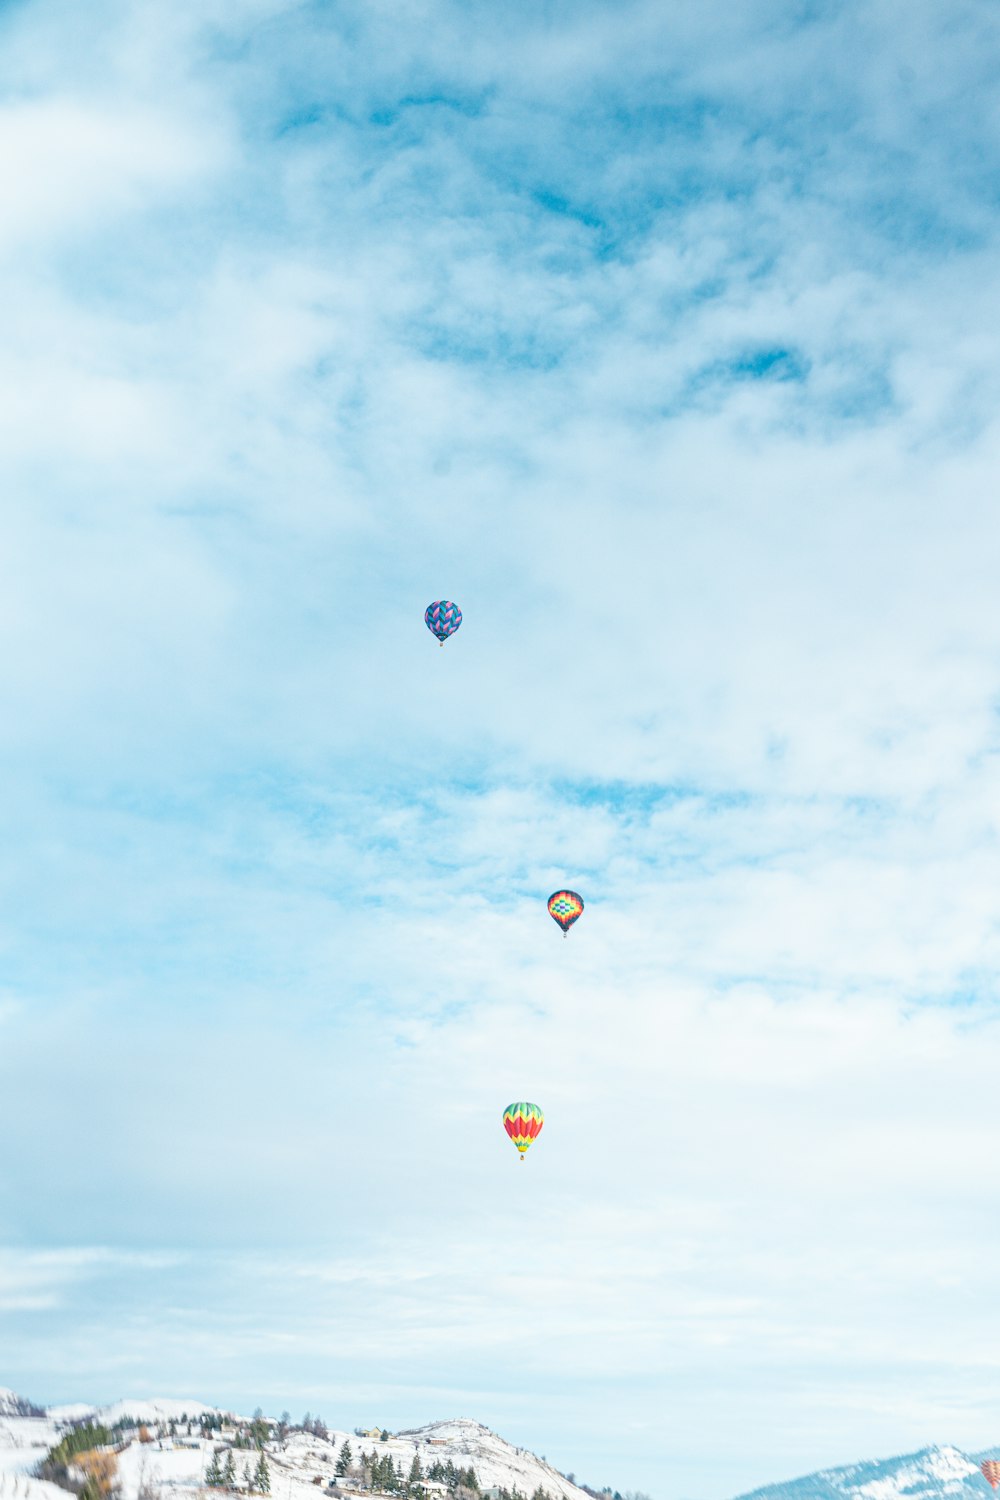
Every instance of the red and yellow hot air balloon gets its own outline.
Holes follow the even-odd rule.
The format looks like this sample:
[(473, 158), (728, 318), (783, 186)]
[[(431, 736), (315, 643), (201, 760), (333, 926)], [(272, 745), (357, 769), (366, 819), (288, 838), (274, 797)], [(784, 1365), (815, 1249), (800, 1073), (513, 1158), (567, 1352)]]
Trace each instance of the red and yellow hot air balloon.
[(524, 1155), (543, 1127), (544, 1115), (540, 1107), (535, 1104), (527, 1102), (516, 1102), (507, 1106), (503, 1114), (503, 1122), (505, 1130), (520, 1154), (520, 1160), (524, 1162)]
[(568, 935), (569, 927), (578, 920), (584, 909), (583, 899), (578, 893), (568, 890), (559, 890), (551, 895), (547, 904), (548, 912), (562, 929), (564, 937)]
[(996, 1490), (1000, 1481), (1000, 1461), (993, 1459), (986, 1459), (981, 1464), (981, 1469), (984, 1476), (991, 1486), (993, 1490)]

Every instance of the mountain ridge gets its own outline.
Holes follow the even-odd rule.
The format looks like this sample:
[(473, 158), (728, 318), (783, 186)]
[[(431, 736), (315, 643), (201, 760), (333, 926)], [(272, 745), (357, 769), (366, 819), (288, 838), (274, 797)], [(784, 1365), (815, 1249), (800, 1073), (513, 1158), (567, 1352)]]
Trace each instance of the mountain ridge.
[[(122, 1500), (136, 1500), (145, 1478), (152, 1477), (164, 1500), (169, 1492), (191, 1494), (202, 1487), (211, 1453), (235, 1440), (234, 1427), (249, 1425), (251, 1419), (193, 1399), (161, 1398), (123, 1398), (100, 1406), (78, 1403), (39, 1408), (10, 1392), (5, 1392), (10, 1415), (0, 1418), (0, 1472), (28, 1474), (40, 1457), (71, 1427), (90, 1420), (111, 1428), (143, 1426), (153, 1441), (140, 1441), (137, 1433), (126, 1434), (117, 1458)], [(363, 1451), (389, 1458), (407, 1474), (415, 1457), (425, 1472), (440, 1462), (461, 1470), (473, 1469), (481, 1490), (498, 1489), (532, 1498), (540, 1489), (553, 1500), (590, 1500), (586, 1492), (537, 1455), (509, 1443), (486, 1426), (468, 1418), (450, 1418), (382, 1437), (332, 1428), (319, 1433), (292, 1427), (283, 1440), (267, 1442), (267, 1460), (282, 1476), (282, 1490), (288, 1500), (316, 1500), (315, 1484), (333, 1481), (338, 1453), (349, 1443), (355, 1464)], [(213, 1431), (203, 1434), (201, 1417), (213, 1417)], [(22, 1415), (23, 1407), (42, 1412), (42, 1417)], [(277, 1419), (267, 1418), (275, 1430)]]
[(957, 1500), (988, 1500), (992, 1493), (978, 1468), (983, 1458), (993, 1456), (997, 1450), (991, 1448), (970, 1455), (952, 1444), (938, 1444), (886, 1459), (865, 1460), (815, 1471), (807, 1475), (741, 1493), (735, 1500), (940, 1500), (944, 1497), (953, 1497)]
[[(234, 1440), (227, 1419), (246, 1424), (250, 1419), (192, 1398), (123, 1398), (103, 1405), (80, 1403), (42, 1407), (8, 1388), (0, 1388), (0, 1500), (54, 1500), (51, 1486), (29, 1477), (40, 1456), (69, 1428), (89, 1419), (110, 1426), (130, 1422), (150, 1427), (155, 1441), (142, 1444), (133, 1433), (119, 1453), (121, 1500), (137, 1500), (143, 1484), (151, 1479), (162, 1500), (195, 1500), (212, 1454)], [(317, 1500), (316, 1484), (332, 1484), (338, 1455), (347, 1441), (357, 1461), (362, 1451), (393, 1460), (405, 1475), (416, 1457), (425, 1473), (437, 1462), (475, 1471), (481, 1490), (500, 1489), (530, 1498), (541, 1489), (554, 1500), (589, 1500), (598, 1492), (581, 1486), (529, 1450), (515, 1446), (475, 1419), (454, 1417), (399, 1430), (386, 1438), (333, 1428), (315, 1432), (292, 1427), (282, 1441), (267, 1443), (268, 1461), (281, 1477), (280, 1492), (289, 1500)], [(733, 1500), (992, 1500), (992, 1494), (978, 1467), (984, 1458), (1000, 1456), (1000, 1444), (971, 1454), (951, 1444), (933, 1444), (905, 1454), (830, 1467), (740, 1493)], [(169, 1434), (187, 1416), (193, 1436)], [(215, 1418), (215, 1431), (202, 1437), (201, 1417)]]

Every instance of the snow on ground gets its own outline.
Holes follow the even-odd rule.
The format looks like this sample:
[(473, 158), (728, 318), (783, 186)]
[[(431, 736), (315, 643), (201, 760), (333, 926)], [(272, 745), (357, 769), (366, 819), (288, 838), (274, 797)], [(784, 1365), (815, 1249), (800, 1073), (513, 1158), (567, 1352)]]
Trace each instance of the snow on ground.
[[(68, 1500), (64, 1491), (30, 1476), (35, 1466), (72, 1423), (94, 1418), (110, 1426), (125, 1417), (147, 1425), (154, 1434), (152, 1443), (131, 1442), (118, 1456), (122, 1500), (138, 1500), (140, 1490), (154, 1490), (162, 1500), (194, 1500), (214, 1451), (224, 1452), (232, 1433), (178, 1439), (156, 1438), (156, 1429), (185, 1414), (190, 1418), (220, 1410), (193, 1400), (125, 1399), (101, 1408), (81, 1404), (51, 1408), (42, 1419), (18, 1415), (19, 1401), (13, 1392), (0, 1388), (0, 1500)], [(474, 1469), (483, 1491), (495, 1486), (530, 1497), (540, 1487), (556, 1500), (590, 1500), (580, 1489), (528, 1450), (516, 1448), (482, 1425), (468, 1419), (453, 1419), (397, 1433), (384, 1442), (333, 1429), (326, 1440), (301, 1432), (292, 1432), (283, 1446), (269, 1443), (266, 1454), (271, 1471), (271, 1500), (320, 1500), (334, 1474), (336, 1460), (346, 1440), (356, 1461), (362, 1452), (389, 1455), (407, 1477), (414, 1457), (418, 1457), (425, 1477), (434, 1462)], [(891, 1459), (854, 1464), (759, 1489), (741, 1500), (933, 1500), (991, 1500), (977, 1465), (986, 1454), (969, 1455), (947, 1445)], [(238, 1480), (257, 1463), (256, 1451), (235, 1449)]]
[[(349, 1442), (355, 1462), (363, 1452), (389, 1455), (407, 1477), (414, 1456), (418, 1457), (425, 1475), (433, 1463), (451, 1461), (459, 1468), (473, 1467), (484, 1490), (493, 1486), (519, 1491), (530, 1498), (540, 1486), (556, 1500), (588, 1500), (584, 1493), (527, 1450), (517, 1449), (478, 1423), (457, 1419), (396, 1435), (383, 1442), (332, 1428), (326, 1440), (299, 1431), (290, 1434), (284, 1447), (269, 1443), (267, 1451), (274, 1500), (314, 1500), (334, 1476), (335, 1461), (345, 1441)], [(215, 1448), (220, 1451), (229, 1445), (217, 1434), (196, 1449), (173, 1449), (168, 1438), (161, 1444), (132, 1444), (118, 1457), (123, 1500), (136, 1500), (144, 1478), (167, 1495), (198, 1486)], [(256, 1453), (237, 1449), (233, 1451), (239, 1477), (247, 1464), (255, 1466)], [(140, 1415), (129, 1402), (122, 1403), (127, 1415)]]
[(156, 1442), (148, 1444), (133, 1443), (118, 1456), (118, 1467), (121, 1486), (122, 1500), (135, 1500), (141, 1487), (150, 1486), (161, 1493), (165, 1500), (183, 1491), (189, 1494), (201, 1484), (205, 1470), (210, 1462), (214, 1445), (206, 1441), (195, 1448), (174, 1448), (170, 1440), (165, 1438), (162, 1446)]
[(979, 1470), (979, 1455), (968, 1455), (951, 1446), (938, 1446), (896, 1458), (859, 1463), (818, 1473), (755, 1491), (740, 1500), (821, 1500), (891, 1500), (971, 1500), (990, 1500), (990, 1493)]
[(973, 1481), (976, 1491), (985, 1487), (977, 1464), (953, 1447), (938, 1447), (923, 1452), (907, 1460), (901, 1460), (895, 1472), (856, 1485), (856, 1495), (862, 1500), (899, 1500), (899, 1497), (932, 1494), (939, 1496), (960, 1494), (969, 1480)]
[[(418, 1457), (425, 1475), (434, 1462), (474, 1469), (481, 1487), (516, 1488), (529, 1499), (540, 1486), (556, 1500), (587, 1500), (582, 1492), (540, 1459), (525, 1450), (513, 1447), (487, 1428), (471, 1420), (455, 1419), (400, 1433), (384, 1442), (333, 1429), (325, 1441), (305, 1433), (291, 1433), (284, 1447), (268, 1446), (274, 1500), (314, 1500), (333, 1475), (335, 1461), (345, 1441), (349, 1442), (356, 1461), (361, 1452), (389, 1455), (408, 1477), (413, 1457)], [(185, 1415), (190, 1419), (220, 1409), (192, 1399), (123, 1399), (101, 1408), (82, 1404), (51, 1408), (43, 1419), (2, 1414), (16, 1409), (17, 1399), (13, 1392), (0, 1391), (0, 1476), (26, 1476), (73, 1422), (95, 1420), (110, 1426), (129, 1417), (153, 1430)], [(193, 1446), (177, 1447), (169, 1437), (146, 1444), (134, 1442), (118, 1455), (123, 1500), (136, 1500), (145, 1482), (162, 1493), (164, 1499), (198, 1489), (214, 1450), (229, 1446), (218, 1433), (210, 1441), (188, 1440)], [(234, 1456), (240, 1478), (248, 1461), (253, 1468), (257, 1455), (235, 1449)], [(0, 1500), (47, 1500), (43, 1493), (14, 1496), (4, 1491)]]
[(66, 1500), (66, 1492), (54, 1485), (28, 1476), (22, 1473), (0, 1472), (0, 1500)]
[(544, 1461), (526, 1450), (514, 1447), (484, 1426), (468, 1419), (453, 1419), (398, 1434), (394, 1443), (375, 1446), (403, 1456), (405, 1475), (416, 1451), (425, 1471), (436, 1459), (446, 1463), (450, 1458), (459, 1468), (473, 1467), (482, 1489), (494, 1486), (518, 1491), (530, 1497), (539, 1486), (554, 1497), (562, 1497), (566, 1500), (585, 1500), (583, 1492)]
[(26, 1472), (33, 1468), (44, 1455), (59, 1439), (59, 1426), (49, 1418), (0, 1417), (0, 1477), (4, 1473)]
[(23, 1408), (28, 1404), (15, 1392), (8, 1388), (0, 1388), (0, 1418), (16, 1417), (24, 1414)]
[[(292, 1432), (284, 1446), (267, 1445), (273, 1500), (315, 1500), (334, 1476), (335, 1461), (346, 1440), (356, 1461), (362, 1452), (389, 1455), (407, 1477), (414, 1456), (418, 1456), (425, 1475), (433, 1463), (451, 1461), (459, 1468), (473, 1467), (483, 1490), (493, 1486), (519, 1491), (529, 1498), (541, 1486), (556, 1500), (588, 1500), (582, 1492), (536, 1456), (509, 1444), (478, 1423), (458, 1419), (399, 1434), (384, 1442), (333, 1429), (325, 1440), (306, 1433)], [(136, 1500), (144, 1478), (167, 1496), (198, 1486), (214, 1450), (229, 1446), (217, 1435), (196, 1449), (172, 1449), (166, 1439), (163, 1444), (133, 1444), (118, 1457), (123, 1500)], [(256, 1465), (255, 1452), (233, 1450), (239, 1477), (246, 1464)]]

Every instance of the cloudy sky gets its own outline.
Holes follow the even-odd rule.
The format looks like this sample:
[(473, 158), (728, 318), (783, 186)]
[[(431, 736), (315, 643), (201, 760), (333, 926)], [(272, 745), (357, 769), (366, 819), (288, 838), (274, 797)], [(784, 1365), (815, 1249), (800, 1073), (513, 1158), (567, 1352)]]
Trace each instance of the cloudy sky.
[[(674, 1500), (712, 1500), (823, 1465), (950, 1440), (973, 1449), (1000, 1441), (1000, 1259), (1000, 593), (1000, 13), (985, 0), (289, 0), (5, 0), (0, 6), (0, 706), (0, 1381), (44, 1402), (160, 1393), (321, 1415), (340, 1426), (474, 1416), (585, 1480)], [(543, 1105), (546, 1132), (521, 1167), (499, 1120), (515, 1097)], [(543, 903), (563, 883), (585, 894), (585, 916), (563, 943)], [(439, 651), (421, 616), (441, 596), (462, 605), (462, 631)]]

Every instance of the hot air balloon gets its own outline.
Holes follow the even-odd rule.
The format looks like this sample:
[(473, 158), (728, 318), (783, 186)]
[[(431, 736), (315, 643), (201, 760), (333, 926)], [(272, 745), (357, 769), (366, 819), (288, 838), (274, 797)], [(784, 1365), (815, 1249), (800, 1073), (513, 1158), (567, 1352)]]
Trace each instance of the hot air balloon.
[(455, 603), (440, 599), (430, 604), (425, 611), (425, 622), (429, 630), (438, 638), (439, 643), (442, 647), (446, 639), (457, 631), (462, 622), (462, 611)]
[(536, 1104), (525, 1102), (516, 1102), (507, 1106), (503, 1114), (504, 1128), (520, 1154), (520, 1160), (524, 1162), (524, 1155), (543, 1127), (544, 1121), (543, 1111)]
[(986, 1459), (981, 1464), (981, 1469), (984, 1476), (991, 1486), (993, 1490), (996, 1490), (1000, 1481), (1000, 1462), (993, 1459)]
[(569, 928), (582, 914), (584, 907), (583, 899), (575, 892), (568, 890), (560, 890), (551, 895), (547, 904), (548, 912), (562, 929), (564, 937), (568, 935)]

